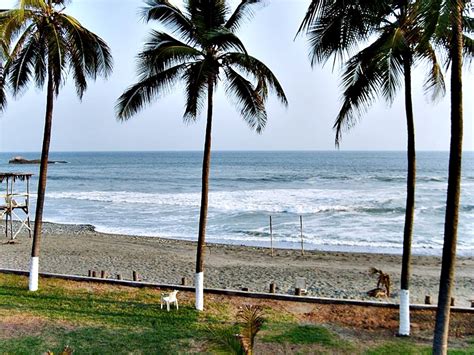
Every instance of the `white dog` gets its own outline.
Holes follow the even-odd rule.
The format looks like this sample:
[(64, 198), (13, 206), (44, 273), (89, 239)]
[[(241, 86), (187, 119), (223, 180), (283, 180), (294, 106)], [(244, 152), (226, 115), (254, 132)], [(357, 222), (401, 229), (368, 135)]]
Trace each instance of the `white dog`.
[(171, 310), (170, 309), (170, 304), (174, 303), (176, 307), (177, 311), (179, 309), (177, 297), (178, 290), (173, 290), (172, 292), (167, 295), (161, 295), (161, 310), (163, 307), (164, 303), (166, 303), (167, 311)]

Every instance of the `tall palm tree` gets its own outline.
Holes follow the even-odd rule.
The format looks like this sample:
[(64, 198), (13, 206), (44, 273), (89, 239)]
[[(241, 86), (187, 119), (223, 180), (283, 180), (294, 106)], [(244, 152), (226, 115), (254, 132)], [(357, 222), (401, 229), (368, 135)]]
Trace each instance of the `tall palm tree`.
[(203, 291), (203, 270), (211, 152), (211, 134), (213, 115), (213, 97), (220, 79), (224, 81), (226, 94), (233, 100), (245, 122), (259, 134), (264, 128), (267, 121), (265, 106), (269, 91), (273, 91), (283, 104), (287, 106), (287, 100), (283, 90), (276, 77), (265, 64), (248, 54), (243, 44), (235, 33), (241, 25), (252, 13), (252, 7), (261, 0), (242, 0), (231, 15), (227, 0), (185, 0), (183, 11), (166, 0), (147, 0), (143, 15), (147, 21), (155, 20), (169, 28), (171, 33), (152, 30), (143, 51), (138, 55), (138, 67), (139, 81), (127, 89), (119, 99), (117, 106), (117, 115), (119, 120), (127, 120), (152, 101), (159, 95), (171, 91), (175, 83), (181, 81), (185, 84), (186, 104), (183, 119), (188, 122), (196, 119), (203, 108), (207, 96), (207, 117), (202, 169), (202, 185), (195, 278), (196, 292), (196, 309), (202, 310), (204, 306)]
[(112, 71), (112, 59), (109, 48), (102, 39), (82, 26), (79, 21), (63, 12), (69, 0), (20, 0), (19, 8), (0, 13), (0, 36), (11, 53), (4, 67), (6, 84), (15, 95), (21, 94), (32, 80), (41, 89), (47, 82), (47, 92), (45, 121), (38, 186), (30, 269), (29, 289), (35, 292), (38, 288), (38, 277), (40, 244), (42, 233), (42, 220), (47, 178), (47, 171), (54, 103), (66, 78), (65, 73), (71, 72), (78, 95), (81, 99), (87, 87), (87, 79), (95, 79), (99, 75), (107, 76)]
[(392, 104), (396, 93), (403, 83), (404, 89), (407, 130), (407, 189), (403, 243), (400, 302), (400, 323), (399, 334), (405, 336), (410, 335), (409, 304), (409, 287), (411, 270), (411, 246), (413, 230), (415, 199), (416, 165), (414, 117), (413, 113), (411, 71), (415, 60), (425, 60), (431, 65), (424, 88), (432, 91), (434, 97), (444, 93), (444, 80), (434, 49), (429, 41), (421, 41), (423, 34), (422, 28), (416, 21), (420, 1), (401, 1), (385, 0), (381, 1), (361, 0), (312, 0), (298, 33), (306, 31), (311, 48), (311, 64), (324, 63), (332, 57), (343, 59), (359, 46), (368, 45), (349, 58), (345, 64), (342, 80), (343, 91), (343, 103), (334, 125), (336, 132), (336, 145), (340, 144), (343, 130), (351, 128), (360, 117), (360, 113), (366, 111), (379, 95)]
[(440, 42), (449, 49), (449, 60), (451, 64), (451, 133), (448, 184), (444, 231), (444, 239), (438, 301), (433, 342), (433, 354), (447, 354), (450, 311), (450, 302), (454, 281), (456, 257), (457, 233), (461, 187), (462, 146), (463, 138), (462, 70), (463, 62), (463, 52), (470, 60), (474, 52), (473, 40), (464, 32), (474, 33), (473, 20), (469, 13), (463, 17), (464, 6), (470, 1), (460, 0), (451, 1), (445, 0), (433, 0), (427, 2), (425, 17), (427, 25), (428, 33), (434, 32)]

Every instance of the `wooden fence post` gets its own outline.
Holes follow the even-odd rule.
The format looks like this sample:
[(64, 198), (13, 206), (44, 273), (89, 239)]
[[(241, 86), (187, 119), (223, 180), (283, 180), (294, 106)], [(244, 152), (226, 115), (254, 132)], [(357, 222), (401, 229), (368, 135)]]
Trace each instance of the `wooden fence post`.
[(270, 222), (270, 230), (271, 246), (271, 254), (272, 258), (274, 256), (273, 245), (273, 237), (272, 222), (272, 218), (271, 214), (269, 218)]
[(301, 255), (304, 256), (304, 245), (303, 232), (303, 228), (302, 215), (300, 215), (300, 226), (301, 242)]

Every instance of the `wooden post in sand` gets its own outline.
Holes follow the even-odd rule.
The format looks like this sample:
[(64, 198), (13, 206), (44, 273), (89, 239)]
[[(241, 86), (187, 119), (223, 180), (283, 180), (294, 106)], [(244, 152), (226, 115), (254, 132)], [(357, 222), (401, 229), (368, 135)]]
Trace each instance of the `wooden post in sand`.
[(455, 299), (456, 298), (452, 297), (451, 298), (450, 306), (454, 307), (455, 305)]
[(136, 271), (132, 271), (132, 277), (133, 281), (138, 281), (138, 275)]
[(301, 243), (301, 255), (304, 256), (304, 245), (303, 232), (303, 228), (302, 215), (300, 215), (300, 227)]
[(276, 289), (275, 283), (270, 283), (269, 292), (270, 293), (275, 293), (275, 289)]
[(105, 270), (101, 270), (101, 276), (99, 277), (103, 278), (107, 278), (107, 272)]
[(427, 295), (425, 297), (425, 304), (430, 305), (431, 303), (431, 296)]
[(97, 277), (97, 275), (96, 271), (92, 271), (92, 277), (95, 277), (93, 278)]
[(92, 277), (92, 270), (88, 270), (88, 277)]
[(117, 274), (116, 276), (117, 280), (122, 280), (122, 278), (121, 274)]
[(186, 286), (187, 285), (187, 281), (186, 277), (182, 277), (181, 281), (181, 285)]
[(272, 258), (274, 256), (273, 247), (273, 238), (272, 221), (272, 216), (269, 217), (270, 225), (270, 230), (271, 246), (271, 254)]

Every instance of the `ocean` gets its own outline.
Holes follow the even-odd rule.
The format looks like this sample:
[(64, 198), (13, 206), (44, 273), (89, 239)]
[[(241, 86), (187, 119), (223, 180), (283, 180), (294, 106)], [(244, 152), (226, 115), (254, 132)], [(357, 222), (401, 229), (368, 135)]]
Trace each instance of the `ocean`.
[[(303, 223), (304, 249), (398, 253), (402, 252), (406, 180), (406, 154), (402, 152), (348, 152), (344, 151), (284, 152), (237, 152), (213, 152), (212, 158), (207, 235), (207, 242), (239, 244), (257, 246), (270, 246), (269, 218), (272, 217), (274, 246), (284, 248), (301, 248), (300, 215)], [(50, 165), (44, 216), (45, 221), (70, 224), (92, 224), (101, 232), (192, 240), (197, 239), (200, 198), (202, 152), (51, 152), (50, 160), (64, 160), (69, 163)], [(417, 182), (413, 250), (415, 254), (440, 255), (442, 250), (448, 164), (448, 152), (417, 152)], [(465, 152), (463, 158), (463, 177), (458, 242), (458, 255), (474, 256), (474, 152)], [(32, 188), (34, 205), (39, 165), (10, 165), (7, 160), (18, 154), (30, 159), (39, 158), (40, 153), (0, 153), (0, 171), (33, 172)]]

